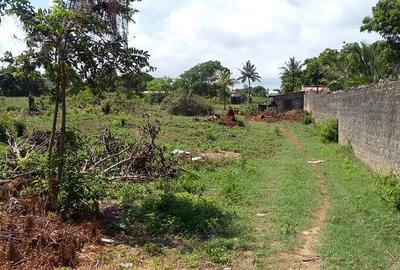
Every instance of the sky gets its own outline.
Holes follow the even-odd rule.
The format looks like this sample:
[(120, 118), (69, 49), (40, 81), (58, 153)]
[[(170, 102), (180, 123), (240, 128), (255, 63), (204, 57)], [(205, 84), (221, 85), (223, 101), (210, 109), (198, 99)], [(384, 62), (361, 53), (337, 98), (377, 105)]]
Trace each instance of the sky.
[[(153, 75), (162, 76), (177, 77), (186, 70), (199, 63), (211, 60), (218, 60), (232, 71), (234, 76), (239, 77), (238, 69), (248, 60), (255, 64), (262, 78), (261, 85), (271, 89), (280, 88), (280, 68), (291, 56), (301, 60), (317, 55), (326, 48), (340, 49), (345, 41), (350, 42), (363, 41), (372, 42), (380, 38), (376, 34), (360, 33), (361, 19), (371, 14), (371, 9), (379, 0), (336, 0), (332, 1), (320, 0), (143, 0), (134, 5), (140, 11), (135, 17), (136, 24), (130, 25), (129, 45), (142, 49), (148, 50), (151, 56), (151, 64), (157, 68)], [(0, 55), (7, 50), (17, 53), (23, 50), (24, 46), (22, 41), (23, 33), (15, 19), (5, 17), (0, 26)], [(48, 7), (50, 0), (33, 0), (34, 5), (40, 7)]]

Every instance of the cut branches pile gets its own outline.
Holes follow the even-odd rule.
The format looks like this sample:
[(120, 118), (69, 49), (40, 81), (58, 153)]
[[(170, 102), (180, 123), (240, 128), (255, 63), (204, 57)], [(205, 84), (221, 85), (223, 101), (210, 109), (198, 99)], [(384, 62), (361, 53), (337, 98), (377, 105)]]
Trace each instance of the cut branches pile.
[[(160, 178), (170, 178), (176, 176), (176, 161), (171, 157), (166, 156), (164, 148), (156, 144), (156, 140), (161, 131), (159, 122), (148, 120), (140, 126), (140, 132), (139, 137), (134, 143), (126, 143), (123, 139), (116, 137), (109, 129), (104, 129), (94, 142), (86, 138), (79, 138), (74, 134), (70, 136), (72, 139), (67, 140), (68, 153), (73, 161), (67, 164), (69, 171), (83, 176), (91, 174), (95, 174), (110, 180), (126, 180), (138, 182), (142, 182), (151, 181)], [(51, 133), (44, 131), (34, 130), (31, 134), (23, 138), (13, 138), (10, 134), (8, 141), (9, 149), (7, 154), (2, 177), (0, 175), (0, 190), (2, 185), (20, 177), (21, 175), (26, 178), (33, 179), (39, 177), (46, 178), (48, 174), (45, 169), (38, 166), (28, 169), (20, 165), (22, 161), (26, 161), (30, 159), (36, 159), (38, 155), (45, 155), (49, 146)]]

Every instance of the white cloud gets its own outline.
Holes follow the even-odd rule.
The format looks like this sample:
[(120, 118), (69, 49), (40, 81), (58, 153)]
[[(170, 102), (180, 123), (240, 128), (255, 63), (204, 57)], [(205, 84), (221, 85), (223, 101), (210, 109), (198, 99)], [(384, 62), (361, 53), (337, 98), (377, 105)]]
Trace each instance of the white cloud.
[[(151, 55), (151, 63), (158, 68), (155, 75), (177, 76), (190, 67), (202, 61), (219, 60), (237, 74), (237, 69), (248, 59), (255, 63), (267, 86), (272, 87), (279, 87), (279, 67), (290, 57), (295, 56), (300, 60), (316, 55), (326, 48), (341, 48), (343, 41), (375, 41), (378, 35), (359, 32), (362, 19), (370, 13), (377, 0), (337, 0), (333, 1), (319, 0), (144, 0), (135, 4), (140, 12), (136, 17), (137, 24), (131, 26), (131, 37), (132, 45), (149, 51)], [(17, 53), (23, 50), (23, 42), (13, 38), (14, 33), (22, 39), (23, 33), (14, 18), (4, 17), (0, 26), (0, 55), (7, 49)]]
[(264, 79), (275, 79), (270, 86), (276, 87), (279, 82), (279, 68), (289, 57), (294, 56), (303, 60), (308, 57), (316, 55), (325, 48), (340, 48), (343, 41), (375, 41), (379, 36), (359, 32), (362, 19), (370, 13), (372, 7), (376, 4), (377, 0), (338, 0), (334, 1), (318, 0), (259, 0), (191, 0), (172, 1), (170, 6), (165, 6), (166, 0), (146, 0), (137, 6), (142, 12), (138, 15), (137, 24), (131, 28), (137, 38), (132, 40), (133, 45), (149, 50), (152, 57), (151, 61), (158, 69), (155, 75), (166, 75), (175, 77), (198, 62), (210, 60), (219, 60), (237, 73), (237, 67), (250, 58), (257, 66)]
[(0, 29), (0, 37), (1, 35), (0, 44), (0, 52), (1, 56), (5, 51), (11, 51), (15, 55), (21, 53), (25, 48), (23, 39), (25, 35), (19, 22), (15, 17), (6, 16), (1, 18)]

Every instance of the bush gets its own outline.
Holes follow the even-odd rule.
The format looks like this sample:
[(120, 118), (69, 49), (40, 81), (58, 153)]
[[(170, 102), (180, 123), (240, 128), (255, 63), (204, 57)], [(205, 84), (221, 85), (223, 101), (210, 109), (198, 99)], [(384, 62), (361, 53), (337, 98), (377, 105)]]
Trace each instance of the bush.
[(191, 116), (212, 114), (213, 110), (212, 106), (208, 104), (206, 100), (202, 97), (192, 94), (185, 93), (181, 91), (175, 95), (165, 98), (162, 104), (163, 108), (166, 108), (169, 113), (173, 115)]
[(82, 108), (83, 108), (90, 104), (93, 105), (98, 104), (98, 99), (94, 96), (92, 92), (89, 88), (85, 88), (85, 89), (79, 92), (75, 95), (72, 98), (71, 102), (77, 106), (77, 107)]
[(319, 135), (320, 135), (322, 141), (325, 142), (338, 142), (338, 120), (336, 119), (329, 119), (320, 125)]
[(259, 105), (254, 104), (251, 104), (247, 105), (240, 110), (240, 114), (243, 115), (247, 116), (248, 115), (257, 115), (259, 111), (258, 106)]
[(379, 182), (379, 186), (381, 187), (382, 193), (382, 199), (392, 205), (399, 211), (400, 211), (400, 177), (393, 172), (392, 172), (382, 177)]
[(1, 119), (0, 120), (0, 142), (2, 143), (6, 143), (7, 141), (7, 123)]
[(197, 174), (193, 173), (187, 173), (178, 178), (176, 181), (174, 189), (177, 192), (186, 192), (191, 194), (200, 195), (203, 193), (206, 188), (206, 184), (205, 183)]
[(67, 172), (65, 176), (65, 180), (61, 182), (59, 186), (59, 194), (58, 201), (61, 211), (65, 213), (82, 213), (86, 211), (97, 210), (99, 209), (94, 209), (97, 202), (105, 197), (106, 193), (105, 182), (101, 178), (96, 175), (91, 176), (89, 175), (84, 175), (68, 172)]
[[(122, 193), (123, 209), (124, 219), (121, 227), (131, 233), (146, 234), (157, 235), (161, 233), (170, 233), (187, 234), (203, 236), (209, 236), (219, 232), (226, 232), (231, 221), (230, 215), (227, 214), (220, 210), (216, 203), (202, 197), (184, 192), (177, 193), (165, 192), (158, 194), (148, 194), (144, 197), (140, 191), (133, 190), (128, 192), (126, 191)], [(145, 231), (138, 231), (138, 228), (143, 228)]]
[(306, 114), (304, 117), (303, 122), (303, 124), (307, 125), (314, 124), (315, 122), (315, 121), (314, 117), (310, 114)]
[(239, 127), (245, 127), (245, 124), (243, 120), (237, 120), (237, 123)]
[(147, 95), (147, 102), (152, 105), (154, 105), (161, 104), (165, 98), (166, 96), (165, 94), (161, 93), (151, 93)]
[(111, 105), (109, 101), (108, 100), (104, 100), (101, 105), (102, 112), (106, 115), (110, 114), (111, 110)]
[(15, 120), (13, 124), (17, 137), (21, 137), (25, 134), (26, 130), (26, 124), (19, 120)]
[(225, 171), (220, 174), (221, 184), (220, 192), (223, 197), (228, 200), (232, 202), (239, 202), (242, 196), (241, 192), (241, 188), (239, 185), (238, 181), (237, 172), (232, 170), (229, 170)]

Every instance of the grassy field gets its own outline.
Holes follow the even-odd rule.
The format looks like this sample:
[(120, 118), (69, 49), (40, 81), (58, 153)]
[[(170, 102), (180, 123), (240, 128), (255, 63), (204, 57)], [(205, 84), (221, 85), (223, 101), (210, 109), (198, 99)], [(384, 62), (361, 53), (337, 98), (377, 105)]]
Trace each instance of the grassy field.
[[(128, 141), (137, 138), (139, 124), (145, 120), (144, 114), (160, 121), (162, 132), (158, 143), (166, 147), (167, 152), (178, 149), (192, 152), (194, 156), (205, 152), (228, 151), (240, 154), (240, 158), (230, 158), (201, 163), (180, 162), (185, 173), (167, 185), (161, 181), (149, 184), (112, 184), (107, 198), (102, 204), (107, 205), (118, 202), (127, 208), (127, 218), (114, 225), (125, 234), (124, 243), (116, 246), (87, 246), (80, 255), (80, 269), (291, 269), (295, 262), (285, 259), (299, 250), (308, 240), (300, 233), (312, 227), (325, 195), (330, 197), (327, 217), (322, 226), (315, 249), (321, 258), (321, 269), (399, 269), (400, 249), (400, 214), (382, 200), (377, 182), (380, 176), (372, 172), (353, 156), (351, 149), (333, 144), (322, 143), (316, 135), (316, 127), (303, 125), (299, 123), (279, 123), (273, 124), (249, 122), (240, 117), (245, 123), (244, 127), (228, 128), (217, 122), (195, 122), (192, 117), (171, 116), (159, 108), (138, 102), (133, 104), (133, 109), (116, 111), (106, 116), (95, 106), (71, 107), (68, 117), (70, 127), (79, 130), (87, 136), (96, 136), (104, 128), (108, 128)], [(30, 131), (35, 128), (50, 129), (51, 113), (38, 116), (29, 116), (21, 110), (25, 105), (24, 99), (0, 99), (0, 110), (3, 117), (24, 119)], [(320, 172), (329, 194), (323, 194), (314, 170)], [(307, 163), (312, 158), (327, 161), (313, 167)]]

